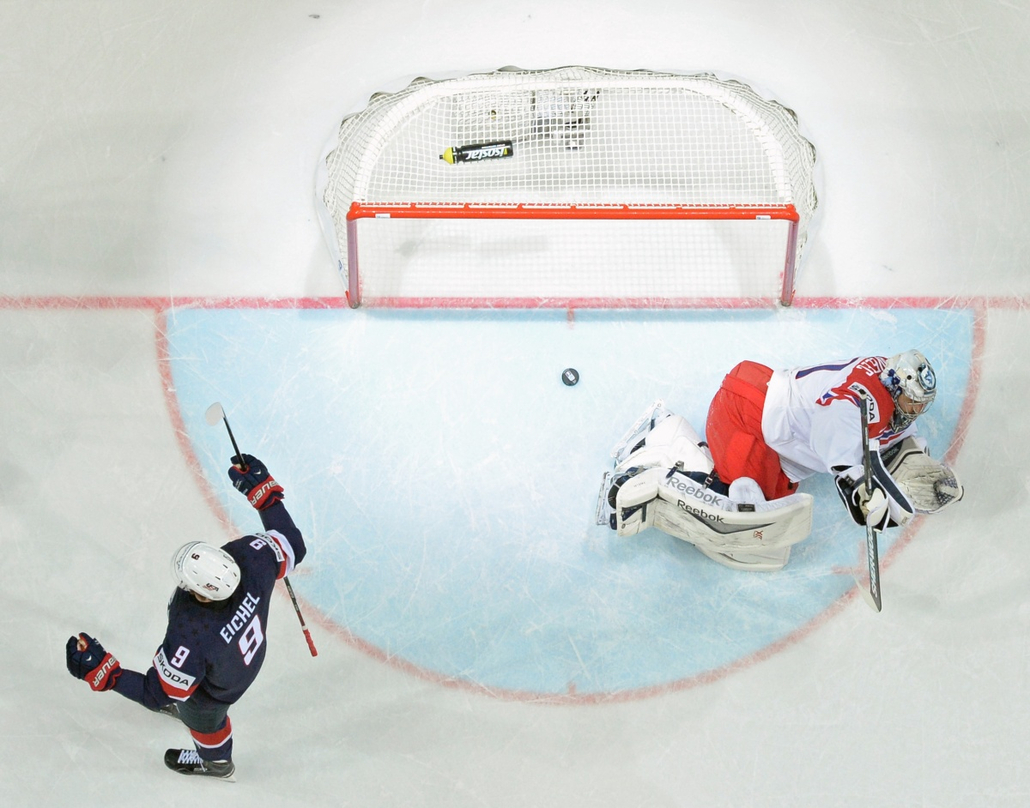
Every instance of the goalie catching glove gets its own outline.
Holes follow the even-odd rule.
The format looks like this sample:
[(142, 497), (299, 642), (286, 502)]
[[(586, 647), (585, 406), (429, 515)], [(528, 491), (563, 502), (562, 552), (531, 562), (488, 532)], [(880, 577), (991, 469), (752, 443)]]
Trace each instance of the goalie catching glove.
[(105, 691), (113, 688), (122, 672), (120, 664), (96, 639), (84, 633), (69, 638), (66, 645), (66, 660), (69, 673), (78, 679), (87, 681), (94, 691)]
[(925, 451), (925, 442), (910, 437), (883, 451), (883, 460), (893, 478), (912, 502), (916, 513), (931, 514), (963, 498), (964, 488), (957, 475), (950, 467), (931, 458)]
[(240, 456), (234, 456), (230, 459), (233, 464), (228, 470), (228, 476), (238, 491), (245, 495), (252, 506), (258, 510), (263, 510), (284, 498), (284, 490), (269, 473), (265, 465), (254, 456), (247, 454)]
[(879, 530), (889, 527), (903, 526), (916, 514), (931, 514), (962, 498), (964, 489), (955, 472), (946, 465), (933, 460), (924, 450), (925, 443), (920, 439), (909, 437), (883, 451), (872, 453), (872, 493), (866, 493), (863, 466), (833, 469), (837, 472), (835, 482), (839, 495), (857, 524), (867, 524)]

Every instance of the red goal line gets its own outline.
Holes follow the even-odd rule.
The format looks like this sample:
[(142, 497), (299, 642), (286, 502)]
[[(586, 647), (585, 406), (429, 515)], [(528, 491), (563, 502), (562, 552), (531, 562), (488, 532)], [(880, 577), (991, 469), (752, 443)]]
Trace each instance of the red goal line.
[[(344, 296), (306, 297), (126, 296), (87, 296), (52, 294), (48, 295), (0, 296), (0, 310), (9, 311), (72, 310), (93, 311), (116, 310), (148, 310), (164, 312), (180, 309), (304, 309), (351, 310)], [(817, 309), (970, 309), (983, 311), (998, 310), (1019, 311), (1030, 310), (1030, 295), (1000, 296), (955, 295), (951, 296), (839, 297), (795, 297), (792, 308)], [(652, 300), (650, 308), (717, 309), (751, 309), (777, 306), (773, 300), (757, 301), (753, 299), (720, 299), (705, 300)], [(554, 301), (526, 299), (512, 302), (526, 308), (562, 308), (572, 310), (582, 307), (597, 308), (598, 300), (567, 300), (556, 306)]]

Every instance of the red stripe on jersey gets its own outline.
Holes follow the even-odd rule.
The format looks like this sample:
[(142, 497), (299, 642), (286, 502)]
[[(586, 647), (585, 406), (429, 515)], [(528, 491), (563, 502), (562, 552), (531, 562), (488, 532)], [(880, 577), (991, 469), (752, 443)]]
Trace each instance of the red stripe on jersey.
[(888, 431), (894, 413), (895, 403), (889, 391), (881, 385), (877, 386), (871, 386), (871, 391), (876, 403), (876, 412), (877, 418), (869, 423), (869, 436), (873, 439), (878, 439)]
[(870, 413), (869, 432), (871, 438), (878, 438), (888, 430), (894, 410), (894, 402), (890, 393), (880, 380), (879, 375), (885, 365), (885, 359), (881, 357), (865, 357), (850, 372), (842, 385), (827, 391), (818, 403), (825, 406), (836, 400), (848, 400), (860, 407), (860, 392), (865, 392), (873, 398), (873, 412)]
[(185, 701), (193, 694), (196, 689), (196, 685), (187, 689), (183, 689), (176, 686), (163, 679), (159, 678), (162, 689), (170, 698), (180, 701)]
[(232, 731), (231, 720), (226, 716), (225, 723), (222, 728), (211, 733), (202, 733), (191, 729), (190, 732), (193, 739), (197, 745), (206, 748), (215, 748), (227, 742), (232, 737)]

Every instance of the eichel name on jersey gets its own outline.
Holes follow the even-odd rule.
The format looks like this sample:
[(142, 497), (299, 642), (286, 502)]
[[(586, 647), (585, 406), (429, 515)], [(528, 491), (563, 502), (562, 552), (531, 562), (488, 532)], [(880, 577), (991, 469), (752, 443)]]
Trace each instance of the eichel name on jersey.
[(282, 502), (277, 502), (259, 513), (266, 532), (239, 538), (222, 546), (240, 566), (241, 582), (231, 597), (221, 602), (201, 603), (186, 591), (177, 588), (169, 603), (166, 635), (146, 675), (125, 669), (114, 687), (123, 695), (151, 709), (157, 709), (171, 702), (191, 699), (198, 704), (234, 704), (255, 680), (265, 657), (266, 648), (265, 635), (271, 594), (277, 580), (291, 573), (307, 554), (303, 539)]

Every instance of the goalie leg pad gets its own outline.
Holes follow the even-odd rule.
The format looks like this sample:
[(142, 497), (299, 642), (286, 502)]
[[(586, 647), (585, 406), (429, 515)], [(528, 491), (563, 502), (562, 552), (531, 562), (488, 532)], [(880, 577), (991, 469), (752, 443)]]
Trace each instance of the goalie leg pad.
[[(721, 507), (728, 500), (683, 478), (673, 474), (659, 490), (659, 498), (654, 507), (653, 523), (656, 528), (677, 538), (719, 553), (764, 553), (790, 546), (805, 539), (811, 533), (813, 497), (807, 494), (795, 494), (765, 503), (749, 505), (747, 510), (739, 510), (737, 504), (729, 502), (730, 508)], [(690, 490), (692, 486), (700, 490), (702, 498)]]
[(633, 536), (653, 525), (655, 511), (653, 505), (658, 496), (658, 489), (664, 474), (664, 469), (652, 468), (650, 469), (633, 469), (625, 474), (616, 476), (608, 495), (609, 504), (613, 506), (616, 522), (615, 527), (619, 536)]
[(789, 557), (791, 546), (809, 536), (812, 523), (812, 496), (794, 493), (767, 501), (760, 483), (739, 474), (731, 488), (712, 489), (713, 458), (695, 430), (683, 417), (667, 412), (659, 400), (646, 411), (612, 452), (616, 462), (615, 470), (605, 475), (598, 498), (596, 524), (607, 524), (621, 536), (633, 536), (652, 526), (678, 539), (691, 543), (714, 561), (736, 569), (769, 571), (782, 569)]
[(643, 444), (648, 434), (663, 420), (671, 414), (665, 408), (663, 399), (657, 399), (634, 423), (611, 452), (611, 457), (615, 458), (615, 466), (622, 465), (629, 455), (638, 450)]
[(737, 570), (771, 572), (783, 569), (789, 559), (791, 546), (776, 549), (772, 549), (762, 553), (755, 552), (747, 553), (740, 552), (724, 553), (715, 552), (709, 549), (698, 546), (698, 550), (711, 559), (723, 565)]
[(602, 494), (609, 509), (610, 526), (621, 536), (632, 536), (652, 526), (674, 537), (717, 552), (761, 553), (795, 544), (810, 535), (812, 520), (812, 497), (807, 494), (795, 494), (778, 500), (738, 503), (708, 488), (677, 469), (648, 468), (631, 470), (613, 477), (607, 491), (602, 486)]
[(660, 466), (666, 468), (676, 467), (689, 471), (700, 471), (706, 474), (712, 470), (713, 466), (710, 454), (701, 446), (702, 442), (700, 437), (691, 425), (681, 416), (668, 414), (645, 437), (616, 467), (619, 470), (635, 466)]

